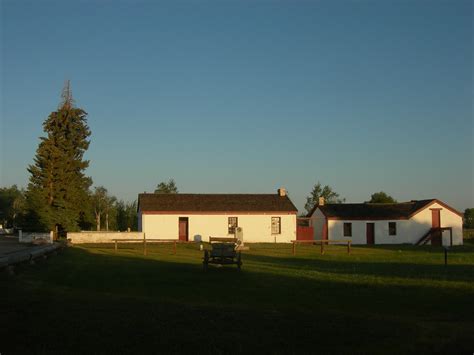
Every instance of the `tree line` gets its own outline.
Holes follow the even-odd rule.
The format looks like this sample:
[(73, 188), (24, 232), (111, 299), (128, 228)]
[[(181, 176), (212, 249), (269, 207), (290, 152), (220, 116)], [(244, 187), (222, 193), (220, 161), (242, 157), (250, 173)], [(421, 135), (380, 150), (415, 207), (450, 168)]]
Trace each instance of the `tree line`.
[[(130, 202), (119, 199), (108, 192), (107, 188), (103, 186), (97, 186), (87, 192), (87, 196), (82, 207), (80, 209), (78, 220), (78, 227), (82, 230), (113, 231), (125, 231), (130, 230), (135, 232), (138, 228), (137, 205), (137, 200)], [(37, 223), (37, 219), (32, 219), (32, 210), (34, 206), (30, 205), (27, 197), (28, 191), (15, 185), (11, 185), (13, 186), (0, 188), (0, 224), (5, 228), (12, 228), (37, 231), (41, 229), (41, 225)], [(178, 193), (178, 189), (174, 179), (164, 182), (160, 182), (155, 189), (154, 193)]]
[[(138, 225), (137, 214), (137, 201), (128, 202), (120, 200), (109, 194), (106, 188), (100, 186), (88, 191), (79, 210), (76, 223), (78, 228), (72, 230), (118, 230), (122, 231), (131, 230), (137, 230)], [(33, 210), (36, 206), (31, 203), (28, 191), (15, 185), (11, 185), (13, 186), (0, 188), (0, 224), (5, 228), (11, 228), (35, 231), (47, 230), (41, 222), (41, 217), (42, 210), (38, 211)]]
[[(39, 231), (55, 231), (60, 234), (66, 231), (89, 230), (137, 230), (137, 201), (125, 202), (110, 194), (104, 186), (92, 187), (93, 182), (91, 177), (86, 176), (85, 172), (90, 162), (83, 157), (89, 146), (91, 132), (87, 124), (87, 113), (82, 109), (75, 106), (69, 82), (66, 82), (58, 109), (52, 112), (43, 123), (44, 136), (40, 137), (40, 141), (33, 162), (27, 169), (30, 175), (27, 190), (13, 186), (0, 188), (0, 222), (5, 228), (10, 227)], [(324, 197), (326, 203), (341, 203), (345, 201), (331, 186), (317, 182), (306, 199), (305, 209), (309, 213), (319, 201), (319, 197)], [(157, 184), (155, 193), (179, 193), (174, 179)], [(382, 191), (372, 194), (369, 203), (397, 203), (394, 198)], [(466, 209), (465, 220), (467, 228), (474, 228), (474, 209)]]
[[(335, 192), (331, 186), (327, 185), (323, 186), (319, 181), (314, 186), (309, 195), (306, 199), (305, 210), (309, 213), (313, 210), (314, 206), (319, 203), (319, 198), (323, 196), (325, 203), (332, 204), (337, 203), (341, 203), (345, 202), (345, 198), (340, 197), (339, 193)], [(372, 194), (370, 200), (365, 203), (398, 203), (393, 197), (382, 191)]]
[[(60, 103), (57, 109), (50, 114), (43, 123), (44, 134), (40, 139), (33, 162), (27, 169), (30, 175), (26, 190), (15, 185), (0, 188), (0, 223), (5, 228), (11, 227), (37, 231), (55, 231), (60, 234), (66, 231), (89, 230), (137, 230), (137, 201), (127, 202), (119, 199), (109, 193), (105, 186), (92, 187), (93, 181), (85, 172), (90, 162), (83, 157), (89, 146), (91, 132), (87, 123), (87, 114), (83, 109), (76, 107), (68, 80), (63, 89)], [(176, 184), (173, 179), (158, 184), (156, 191), (169, 193), (178, 192)]]

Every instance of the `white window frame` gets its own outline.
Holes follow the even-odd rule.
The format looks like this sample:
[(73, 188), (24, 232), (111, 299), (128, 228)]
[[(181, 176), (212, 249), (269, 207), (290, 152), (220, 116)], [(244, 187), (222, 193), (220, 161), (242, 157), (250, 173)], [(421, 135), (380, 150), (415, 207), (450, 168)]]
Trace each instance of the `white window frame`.
[[(391, 222), (388, 222), (388, 232), (389, 236), (397, 236), (397, 223), (393, 221), (389, 221)], [(393, 234), (391, 233), (390, 224), (394, 223), (392, 224), (394, 224), (394, 229), (395, 233)]]
[[(281, 217), (271, 217), (271, 234), (274, 235), (280, 235), (281, 233)], [(278, 226), (278, 232), (275, 232), (274, 229), (275, 226)], [(278, 221), (277, 224), (274, 224), (274, 221)]]
[[(352, 237), (352, 222), (343, 222), (343, 236), (346, 237)], [(346, 235), (345, 230), (345, 226), (348, 225), (349, 225), (350, 230), (348, 235)]]
[[(229, 216), (228, 219), (228, 234), (235, 234), (235, 231), (238, 226), (238, 217), (234, 216)], [(235, 219), (235, 225), (230, 223), (231, 221), (231, 219)], [(233, 229), (233, 232), (230, 230)]]

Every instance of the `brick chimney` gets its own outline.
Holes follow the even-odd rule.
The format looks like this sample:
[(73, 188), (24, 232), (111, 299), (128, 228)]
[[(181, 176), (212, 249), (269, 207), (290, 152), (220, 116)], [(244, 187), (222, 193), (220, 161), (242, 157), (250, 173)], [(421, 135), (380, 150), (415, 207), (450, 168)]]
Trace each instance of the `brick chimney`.
[(319, 197), (318, 204), (320, 206), (324, 206), (325, 204), (325, 198), (323, 197)]
[(278, 189), (278, 195), (282, 197), (286, 196), (287, 194), (287, 192), (285, 188), (282, 187)]

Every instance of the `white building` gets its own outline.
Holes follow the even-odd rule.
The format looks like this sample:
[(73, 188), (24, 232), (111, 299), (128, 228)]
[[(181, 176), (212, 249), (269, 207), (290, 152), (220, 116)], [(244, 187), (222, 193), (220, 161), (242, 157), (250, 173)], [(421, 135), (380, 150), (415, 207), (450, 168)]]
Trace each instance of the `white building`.
[(452, 245), (462, 245), (463, 241), (462, 230), (463, 214), (439, 200), (435, 199), (386, 204), (361, 203), (353, 204), (325, 204), (322, 198), (319, 204), (315, 206), (309, 215), (310, 219), (310, 224), (314, 229), (314, 239), (345, 240), (352, 240), (352, 244), (421, 244), (430, 243), (434, 245), (450, 245), (452, 237)]
[(145, 233), (146, 238), (169, 239), (188, 241), (199, 240), (208, 241), (210, 237), (233, 237), (236, 226), (243, 228), (243, 237), (245, 242), (289, 242), (296, 239), (296, 219), (297, 209), (287, 195), (285, 189), (279, 189), (277, 194), (157, 194), (146, 193), (138, 195), (138, 216), (139, 230)]

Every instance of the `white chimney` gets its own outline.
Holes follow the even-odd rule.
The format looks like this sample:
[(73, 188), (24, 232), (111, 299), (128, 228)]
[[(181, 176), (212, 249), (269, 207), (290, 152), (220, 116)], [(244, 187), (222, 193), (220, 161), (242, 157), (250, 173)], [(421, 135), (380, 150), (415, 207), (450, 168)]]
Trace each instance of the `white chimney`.
[(285, 188), (282, 187), (278, 189), (278, 195), (284, 197), (282, 196), (286, 196), (287, 193)]
[(320, 206), (324, 206), (325, 204), (325, 198), (323, 197), (319, 197), (318, 205)]

